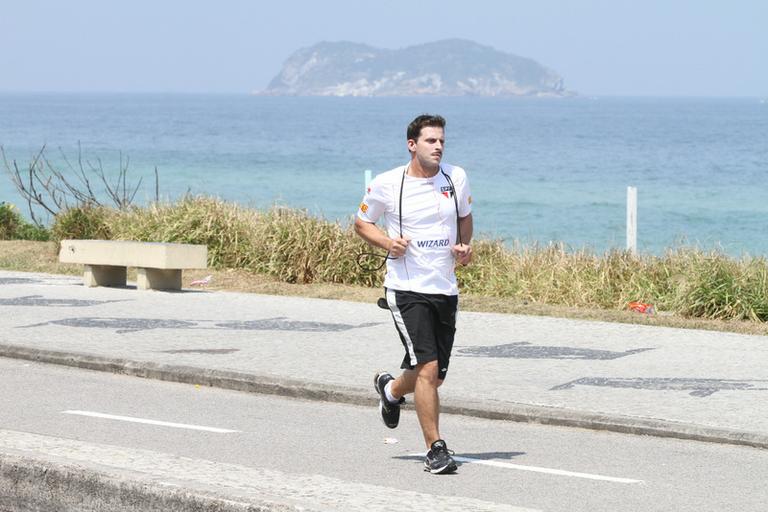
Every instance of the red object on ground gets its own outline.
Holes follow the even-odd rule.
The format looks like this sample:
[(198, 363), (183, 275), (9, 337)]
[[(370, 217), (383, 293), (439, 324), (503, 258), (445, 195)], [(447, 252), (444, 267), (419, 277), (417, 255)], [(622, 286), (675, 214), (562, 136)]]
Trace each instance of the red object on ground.
[(629, 309), (635, 311), (639, 313), (648, 314), (652, 314), (655, 312), (654, 305), (637, 301), (633, 301), (628, 304)]

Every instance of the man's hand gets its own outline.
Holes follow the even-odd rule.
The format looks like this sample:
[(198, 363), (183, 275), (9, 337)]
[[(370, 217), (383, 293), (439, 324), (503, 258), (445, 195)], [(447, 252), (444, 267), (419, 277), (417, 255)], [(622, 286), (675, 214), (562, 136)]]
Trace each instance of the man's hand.
[(397, 258), (401, 257), (405, 254), (410, 238), (404, 238), (400, 237), (392, 239), (373, 223), (362, 220), (358, 216), (355, 220), (354, 228), (356, 233), (368, 243), (372, 246), (383, 249), (388, 251), (390, 258)]
[(388, 250), (391, 257), (396, 258), (402, 257), (406, 252), (409, 241), (409, 239), (399, 237), (392, 240), (390, 246)]
[(453, 246), (452, 251), (458, 263), (464, 266), (468, 265), (471, 261), (472, 257), (472, 250), (470, 245), (466, 244), (457, 244)]

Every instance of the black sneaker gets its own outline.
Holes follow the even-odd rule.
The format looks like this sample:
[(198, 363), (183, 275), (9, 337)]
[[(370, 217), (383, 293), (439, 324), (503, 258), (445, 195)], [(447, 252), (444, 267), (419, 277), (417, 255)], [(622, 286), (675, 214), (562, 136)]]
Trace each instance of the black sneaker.
[(451, 455), (453, 455), (453, 451), (447, 449), (446, 442), (442, 440), (438, 440), (431, 444), (431, 449), (427, 452), (425, 462), (425, 471), (428, 471), (433, 474), (443, 474), (455, 472), (457, 470), (457, 466)]
[(379, 407), (382, 420), (387, 427), (393, 429), (397, 427), (399, 423), (400, 411), (400, 405), (406, 401), (403, 396), (396, 404), (392, 404), (387, 398), (384, 390), (387, 383), (395, 379), (392, 375), (386, 372), (378, 372), (374, 378), (374, 383), (375, 389), (380, 396)]

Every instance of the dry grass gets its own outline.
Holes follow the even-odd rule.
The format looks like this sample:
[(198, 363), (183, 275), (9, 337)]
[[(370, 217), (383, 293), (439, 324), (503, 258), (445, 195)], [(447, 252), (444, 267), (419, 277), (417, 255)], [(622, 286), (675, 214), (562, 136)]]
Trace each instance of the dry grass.
[[(762, 322), (739, 320), (726, 321), (691, 318), (665, 314), (643, 315), (629, 311), (609, 310), (593, 307), (550, 305), (513, 298), (486, 296), (464, 292), (461, 303), (461, 310), (558, 317), (693, 329), (701, 329), (749, 334), (768, 335), (768, 325)], [(214, 276), (205, 289), (344, 300), (373, 303), (381, 294), (381, 289), (362, 286), (328, 283), (294, 284), (285, 282), (273, 277), (240, 269), (209, 269), (184, 272), (184, 286), (188, 287), (190, 282), (208, 275)], [(81, 265), (66, 265), (58, 262), (56, 254), (56, 244), (52, 242), (0, 241), (0, 269), (18, 271), (78, 275), (82, 273)]]
[[(558, 244), (542, 246), (509, 246), (497, 240), (475, 240), (473, 265), (456, 271), (462, 293), (486, 297), (497, 297), (516, 304), (539, 304), (584, 310), (625, 310), (631, 300), (652, 303), (661, 311), (673, 312), (681, 317), (728, 321), (735, 320), (768, 321), (768, 264), (764, 258), (734, 259), (716, 251), (706, 252), (697, 248), (683, 247), (667, 251), (663, 256), (645, 255), (635, 257), (624, 251), (610, 251), (602, 255), (584, 251), (568, 251)], [(366, 272), (356, 262), (357, 255), (369, 250), (350, 227), (316, 218), (301, 210), (277, 207), (266, 211), (249, 209), (214, 198), (189, 196), (171, 204), (158, 204), (118, 211), (89, 208), (70, 210), (57, 217), (53, 232), (60, 237), (83, 238), (83, 233), (106, 233), (108, 238), (118, 239), (206, 244), (209, 252), (209, 266), (216, 269), (235, 268), (269, 276), (285, 283), (308, 284), (330, 283), (377, 288), (383, 283), (383, 272)]]
[(46, 242), (13, 240), (11, 241), (0, 241), (0, 269), (27, 272), (37, 272), (57, 274), (76, 275), (82, 275), (82, 265), (64, 264), (58, 262), (57, 251), (57, 244), (53, 242)]

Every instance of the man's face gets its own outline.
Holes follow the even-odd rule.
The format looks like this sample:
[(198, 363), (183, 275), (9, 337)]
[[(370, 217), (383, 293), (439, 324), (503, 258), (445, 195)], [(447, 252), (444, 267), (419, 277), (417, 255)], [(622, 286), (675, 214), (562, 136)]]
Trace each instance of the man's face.
[(433, 168), (439, 165), (443, 154), (445, 140), (444, 133), (444, 128), (428, 126), (421, 129), (421, 132), (417, 140), (408, 139), (408, 150), (415, 155), (421, 165), (427, 168)]

